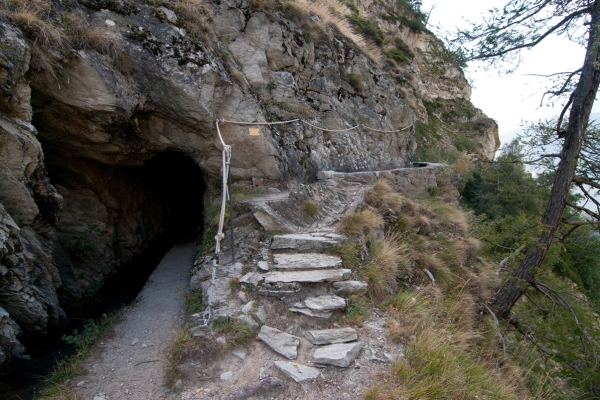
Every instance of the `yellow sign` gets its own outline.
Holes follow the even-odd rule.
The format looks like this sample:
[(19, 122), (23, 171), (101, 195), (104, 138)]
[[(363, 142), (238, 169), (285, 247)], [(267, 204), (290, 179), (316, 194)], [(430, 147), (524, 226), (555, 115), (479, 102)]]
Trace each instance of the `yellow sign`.
[(260, 132), (259, 128), (249, 128), (249, 136), (260, 136)]

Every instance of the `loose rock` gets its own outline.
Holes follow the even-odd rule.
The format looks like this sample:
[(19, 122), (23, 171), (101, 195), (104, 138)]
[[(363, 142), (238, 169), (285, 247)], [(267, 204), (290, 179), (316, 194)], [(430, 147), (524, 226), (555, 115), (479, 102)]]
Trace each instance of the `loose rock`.
[(258, 336), (259, 338), (276, 352), (289, 359), (297, 359), (297, 349), (301, 340), (297, 337), (281, 331), (278, 329), (263, 325)]
[(337, 294), (348, 295), (359, 293), (364, 293), (368, 288), (368, 284), (364, 282), (356, 281), (342, 281), (338, 282), (334, 282), (333, 285), (337, 290)]
[(301, 383), (311, 381), (315, 379), (320, 375), (320, 371), (316, 368), (303, 365), (302, 364), (283, 361), (276, 361), (275, 366), (281, 371), (296, 382)]
[(348, 327), (344, 328), (337, 329), (317, 330), (310, 330), (304, 333), (304, 335), (311, 343), (319, 345), (341, 343), (356, 341), (358, 337), (355, 329)]
[(360, 351), (363, 347), (363, 342), (354, 342), (356, 343), (333, 344), (319, 348), (313, 355), (313, 362), (316, 364), (329, 365), (333, 365), (341, 367), (348, 367), (357, 356)]

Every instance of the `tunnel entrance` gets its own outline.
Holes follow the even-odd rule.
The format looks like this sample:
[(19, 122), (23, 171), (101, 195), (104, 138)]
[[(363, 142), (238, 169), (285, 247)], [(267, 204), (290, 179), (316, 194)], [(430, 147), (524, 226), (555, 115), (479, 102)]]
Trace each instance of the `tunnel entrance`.
[(156, 155), (145, 162), (143, 167), (125, 167), (126, 173), (136, 177), (142, 182), (148, 194), (156, 198), (160, 198), (166, 210), (164, 221), (164, 232), (149, 241), (147, 249), (133, 258), (131, 262), (124, 264), (108, 277), (98, 293), (103, 302), (101, 308), (104, 312), (118, 308), (134, 300), (160, 261), (172, 246), (180, 242), (195, 240), (202, 233), (203, 221), (203, 212), (202, 199), (205, 187), (201, 171), (192, 159), (176, 152), (168, 151)]
[(202, 172), (192, 159), (180, 153), (169, 151), (159, 153), (140, 166), (115, 167), (87, 159), (65, 157), (50, 144), (43, 144), (46, 165), (50, 179), (64, 199), (62, 215), (56, 227), (54, 257), (63, 285), (57, 292), (68, 319), (66, 323), (50, 332), (46, 338), (22, 338), (28, 353), (32, 358), (29, 362), (16, 363), (9, 373), (1, 377), (0, 397), (8, 399), (33, 398), (35, 388), (61, 358), (74, 352), (72, 347), (61, 340), (61, 336), (81, 327), (85, 321), (122, 307), (135, 299), (160, 261), (172, 246), (178, 243), (195, 240), (203, 231), (203, 207), (202, 202), (205, 186)]

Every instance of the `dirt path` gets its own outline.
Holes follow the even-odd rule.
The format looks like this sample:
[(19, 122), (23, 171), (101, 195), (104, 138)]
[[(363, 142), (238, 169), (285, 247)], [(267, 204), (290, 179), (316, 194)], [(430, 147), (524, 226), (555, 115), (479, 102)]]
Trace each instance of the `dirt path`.
[(121, 321), (114, 327), (114, 335), (103, 344), (97, 345), (93, 355), (84, 362), (87, 374), (79, 378), (74, 389), (78, 398), (94, 400), (139, 399), (163, 399), (168, 395), (163, 384), (164, 361), (165, 357), (164, 351), (170, 342), (175, 331), (183, 322), (183, 301), (179, 289), (186, 290), (189, 284), (188, 273), (191, 267), (195, 250), (194, 242), (174, 246), (163, 258), (134, 303), (125, 309)]

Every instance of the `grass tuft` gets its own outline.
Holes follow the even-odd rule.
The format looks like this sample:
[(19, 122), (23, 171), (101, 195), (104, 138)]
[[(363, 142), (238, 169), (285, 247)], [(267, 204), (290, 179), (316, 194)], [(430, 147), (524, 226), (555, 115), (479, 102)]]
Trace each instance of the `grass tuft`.
[(311, 200), (306, 200), (301, 204), (300, 208), (307, 214), (312, 217), (317, 217), (321, 210), (319, 203), (317, 201)]
[(341, 229), (342, 233), (349, 235), (355, 235), (370, 236), (374, 231), (382, 229), (384, 224), (383, 217), (371, 209), (363, 209), (343, 217), (341, 221), (342, 227)]

